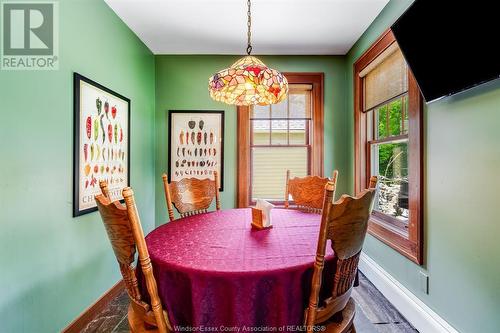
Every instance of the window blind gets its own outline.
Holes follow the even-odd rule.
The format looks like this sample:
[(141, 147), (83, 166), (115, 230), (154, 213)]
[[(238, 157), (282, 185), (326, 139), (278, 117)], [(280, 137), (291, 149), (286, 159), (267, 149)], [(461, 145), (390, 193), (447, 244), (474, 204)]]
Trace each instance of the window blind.
[(364, 112), (386, 101), (407, 91), (408, 90), (407, 81), (407, 66), (402, 54), (397, 47), (397, 43), (392, 45), (396, 45), (396, 49), (389, 48), (378, 57), (383, 57), (381, 61), (376, 60), (375, 66), (367, 66), (368, 71), (361, 72), (360, 75), (364, 74)]

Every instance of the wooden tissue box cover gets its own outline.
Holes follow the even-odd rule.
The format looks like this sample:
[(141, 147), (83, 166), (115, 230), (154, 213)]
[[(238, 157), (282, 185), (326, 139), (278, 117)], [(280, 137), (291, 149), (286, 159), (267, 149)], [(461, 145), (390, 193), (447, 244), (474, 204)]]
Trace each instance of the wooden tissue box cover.
[(268, 227), (264, 227), (263, 224), (263, 214), (262, 210), (256, 208), (252, 208), (252, 224), (251, 222), (252, 228), (254, 228), (260, 230), (272, 228), (272, 225)]

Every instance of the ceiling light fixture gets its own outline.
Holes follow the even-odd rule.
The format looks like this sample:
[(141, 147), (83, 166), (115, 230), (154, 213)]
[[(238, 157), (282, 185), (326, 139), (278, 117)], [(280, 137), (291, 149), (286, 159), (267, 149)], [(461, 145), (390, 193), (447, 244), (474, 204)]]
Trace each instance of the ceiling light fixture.
[(209, 92), (212, 99), (229, 104), (244, 106), (255, 105), (255, 104), (264, 105), (275, 104), (280, 102), (286, 98), (288, 91), (288, 83), (286, 78), (283, 74), (276, 70), (268, 67), (261, 61), (255, 57), (251, 56), (252, 47), (251, 42), (251, 1), (247, 0), (248, 10), (247, 14), (248, 18), (247, 24), (248, 28), (247, 39), (247, 56), (240, 59), (228, 68), (220, 71), (209, 78)]

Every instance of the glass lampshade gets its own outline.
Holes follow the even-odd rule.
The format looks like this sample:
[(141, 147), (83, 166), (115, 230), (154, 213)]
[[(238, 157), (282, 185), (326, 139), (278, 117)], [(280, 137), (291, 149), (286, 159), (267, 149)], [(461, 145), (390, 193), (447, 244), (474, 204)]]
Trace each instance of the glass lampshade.
[(246, 106), (258, 104), (263, 105), (275, 104), (284, 100), (288, 92), (288, 83), (286, 77), (278, 71), (268, 67), (261, 61), (255, 57), (249, 55), (240, 59), (227, 69), (222, 70), (210, 77), (208, 86), (210, 95), (214, 100), (230, 104)]

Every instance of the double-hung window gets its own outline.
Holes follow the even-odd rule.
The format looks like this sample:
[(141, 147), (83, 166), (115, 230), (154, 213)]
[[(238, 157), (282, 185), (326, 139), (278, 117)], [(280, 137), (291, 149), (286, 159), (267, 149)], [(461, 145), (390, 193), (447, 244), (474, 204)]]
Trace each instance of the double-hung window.
[(381, 62), (372, 68), (368, 68), (369, 72), (365, 75), (361, 74), (364, 85), (364, 107), (362, 111), (366, 114), (366, 123), (367, 157), (370, 167), (369, 174), (378, 176), (379, 188), (374, 207), (374, 214), (382, 219), (386, 219), (399, 228), (394, 228), (407, 234), (409, 213), (408, 208), (408, 112), (407, 108), (408, 102), (408, 91), (407, 66), (400, 51), (395, 47), (385, 51), (384, 58)]
[(312, 102), (311, 95), (312, 89), (311, 85), (290, 84), (288, 97), (282, 102), (278, 104), (262, 106), (256, 105), (251, 108), (250, 124), (251, 130), (250, 140), (251, 168), (251, 198), (253, 202), (258, 198), (279, 202), (284, 200), (285, 178), (286, 170), (290, 170), (293, 176), (301, 177), (310, 174), (311, 158), (311, 116)]
[(286, 181), (286, 170), (290, 170), (292, 177), (302, 177), (308, 175), (314, 175), (323, 176), (323, 143), (324, 139), (323, 124), (323, 73), (284, 73), (289, 83), (289, 92), (287, 98), (279, 104), (261, 106), (257, 105), (249, 107), (238, 107), (238, 186), (237, 201), (238, 207), (246, 207), (254, 204), (256, 199), (266, 199), (278, 205), (283, 204)]
[(369, 177), (375, 175), (379, 177), (378, 190), (369, 227), (370, 233), (417, 263), (422, 263), (422, 137), (422, 99), (415, 80), (408, 67), (391, 31), (387, 31), (355, 64), (355, 188), (357, 192), (365, 188)]

